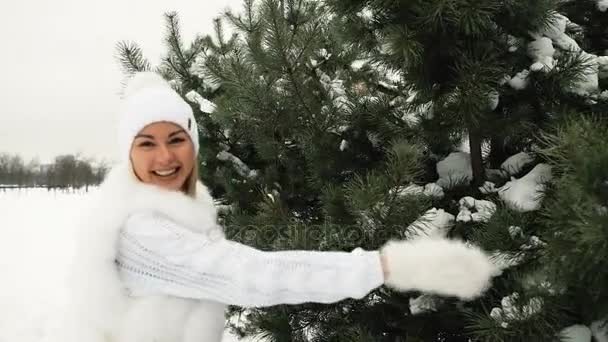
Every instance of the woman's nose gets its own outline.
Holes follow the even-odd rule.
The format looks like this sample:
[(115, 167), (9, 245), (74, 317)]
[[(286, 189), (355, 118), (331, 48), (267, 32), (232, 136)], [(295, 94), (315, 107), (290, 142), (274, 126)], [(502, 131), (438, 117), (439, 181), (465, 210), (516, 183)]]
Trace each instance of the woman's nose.
[(156, 156), (158, 161), (163, 164), (166, 164), (174, 160), (174, 155), (170, 148), (169, 149), (167, 145), (161, 144), (158, 150), (157, 156)]

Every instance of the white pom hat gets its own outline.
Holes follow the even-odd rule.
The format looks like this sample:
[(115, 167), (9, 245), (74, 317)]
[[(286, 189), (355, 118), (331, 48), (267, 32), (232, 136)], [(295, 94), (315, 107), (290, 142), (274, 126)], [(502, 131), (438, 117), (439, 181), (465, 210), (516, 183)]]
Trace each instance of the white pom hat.
[(118, 132), (119, 157), (124, 161), (128, 161), (133, 140), (138, 133), (147, 125), (157, 122), (171, 122), (183, 128), (189, 135), (194, 146), (195, 155), (199, 152), (198, 129), (191, 106), (181, 98), (161, 76), (153, 72), (138, 72), (130, 79), (126, 88), (120, 113)]

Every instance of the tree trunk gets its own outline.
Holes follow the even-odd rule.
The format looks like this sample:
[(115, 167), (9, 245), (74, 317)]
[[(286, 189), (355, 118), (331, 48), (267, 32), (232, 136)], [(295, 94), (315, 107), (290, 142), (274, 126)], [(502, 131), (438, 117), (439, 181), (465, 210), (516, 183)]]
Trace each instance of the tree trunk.
[(470, 147), (471, 163), (473, 178), (473, 185), (481, 186), (484, 182), (485, 178), (482, 156), (481, 146), (482, 140), (480, 135), (478, 129), (471, 127), (469, 130), (469, 139)]
[(490, 168), (495, 169), (499, 169), (501, 165), (507, 157), (504, 144), (504, 137), (500, 135), (496, 135), (491, 138), (491, 151), (489, 156), (489, 160)]

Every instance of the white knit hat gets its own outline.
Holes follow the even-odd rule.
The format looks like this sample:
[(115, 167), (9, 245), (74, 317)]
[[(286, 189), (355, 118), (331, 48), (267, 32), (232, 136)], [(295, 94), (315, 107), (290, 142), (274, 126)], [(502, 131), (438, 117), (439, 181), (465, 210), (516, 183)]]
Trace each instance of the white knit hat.
[(138, 72), (130, 79), (126, 88), (120, 112), (118, 131), (118, 139), (119, 155), (121, 160), (128, 161), (129, 159), (131, 146), (135, 136), (145, 127), (150, 124), (163, 121), (173, 123), (183, 128), (189, 135), (192, 141), (196, 155), (199, 151), (198, 130), (192, 109), (189, 104), (182, 99), (161, 76), (153, 72)]

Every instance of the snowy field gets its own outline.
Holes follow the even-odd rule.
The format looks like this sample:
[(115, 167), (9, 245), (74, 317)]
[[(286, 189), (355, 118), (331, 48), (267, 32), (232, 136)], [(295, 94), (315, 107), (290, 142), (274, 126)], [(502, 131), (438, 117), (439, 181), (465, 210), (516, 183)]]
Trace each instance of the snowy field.
[[(39, 189), (0, 191), (0, 342), (32, 342), (36, 341), (55, 342), (44, 339), (48, 332), (49, 312), (66, 298), (65, 287), (62, 282), (62, 278), (65, 274), (65, 266), (69, 259), (72, 242), (69, 238), (72, 229), (71, 218), (87, 200), (88, 194), (83, 191), (72, 193), (56, 192)], [(235, 337), (226, 333), (223, 342), (238, 341)]]

